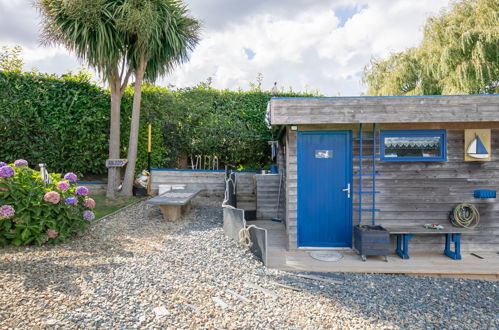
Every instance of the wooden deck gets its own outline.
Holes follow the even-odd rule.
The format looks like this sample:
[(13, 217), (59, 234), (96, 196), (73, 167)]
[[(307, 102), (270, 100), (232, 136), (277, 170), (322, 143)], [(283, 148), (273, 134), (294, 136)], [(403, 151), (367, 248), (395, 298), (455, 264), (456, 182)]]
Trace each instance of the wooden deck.
[(490, 280), (499, 280), (499, 255), (496, 251), (486, 252), (477, 252), (485, 259), (480, 259), (467, 252), (462, 253), (463, 260), (453, 260), (440, 253), (411, 253), (411, 258), (404, 260), (395, 254), (394, 249), (388, 258), (388, 262), (384, 262), (382, 257), (368, 257), (367, 262), (362, 262), (357, 254), (352, 250), (340, 250), (344, 257), (340, 261), (332, 262), (326, 262), (313, 259), (309, 255), (310, 250), (287, 251), (286, 246), (286, 236), (284, 224), (263, 220), (247, 222), (268, 230), (267, 259), (267, 267), (289, 271), (338, 272), (387, 273), (393, 273), (413, 275), (425, 275), (441, 277), (455, 277)]

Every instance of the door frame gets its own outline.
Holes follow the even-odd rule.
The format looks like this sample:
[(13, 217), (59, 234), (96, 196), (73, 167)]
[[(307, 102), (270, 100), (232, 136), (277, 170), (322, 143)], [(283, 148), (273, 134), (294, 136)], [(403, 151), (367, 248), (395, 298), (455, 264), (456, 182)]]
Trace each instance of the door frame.
[[(352, 248), (353, 244), (353, 199), (353, 163), (352, 140), (352, 130), (318, 130), (316, 131), (298, 131), (296, 140), (297, 146), (297, 152), (296, 156), (297, 160), (297, 221), (296, 234), (297, 232), (296, 240), (297, 248), (307, 249), (314, 248), (319, 249)], [(347, 172), (346, 175), (347, 183), (350, 183), (350, 196), (347, 200), (345, 207), (347, 221), (350, 229), (350, 239), (346, 247), (323, 247), (319, 246), (315, 247), (311, 246), (300, 246), (300, 241), (299, 237), (300, 229), (300, 200), (301, 198), (299, 182), (300, 181), (301, 165), (302, 146), (300, 142), (300, 136), (307, 135), (324, 135), (324, 134), (328, 135), (341, 134), (346, 134), (346, 144), (345, 149), (347, 153), (346, 158), (346, 168)]]

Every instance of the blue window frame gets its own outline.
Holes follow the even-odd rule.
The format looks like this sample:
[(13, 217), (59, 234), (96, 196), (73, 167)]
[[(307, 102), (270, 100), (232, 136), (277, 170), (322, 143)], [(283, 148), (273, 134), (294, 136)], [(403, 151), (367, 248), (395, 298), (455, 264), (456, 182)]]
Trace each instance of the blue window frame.
[(446, 138), (446, 130), (380, 130), (380, 160), (385, 161), (447, 161)]

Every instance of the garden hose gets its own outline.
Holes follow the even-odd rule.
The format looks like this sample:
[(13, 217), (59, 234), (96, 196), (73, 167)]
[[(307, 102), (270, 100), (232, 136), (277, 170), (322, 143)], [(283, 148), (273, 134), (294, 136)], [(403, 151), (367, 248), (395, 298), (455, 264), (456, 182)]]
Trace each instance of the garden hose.
[(478, 225), (480, 217), (478, 211), (474, 205), (467, 203), (462, 203), (455, 206), (450, 213), (449, 219), (453, 226), (472, 229)]

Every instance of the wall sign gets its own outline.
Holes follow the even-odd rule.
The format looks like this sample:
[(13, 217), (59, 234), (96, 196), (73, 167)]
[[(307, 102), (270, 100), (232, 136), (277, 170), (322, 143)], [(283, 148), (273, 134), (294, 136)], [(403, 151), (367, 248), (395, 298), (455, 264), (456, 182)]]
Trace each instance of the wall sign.
[(464, 148), (464, 161), (491, 161), (491, 129), (465, 129), (464, 140), (465, 143)]
[(332, 158), (333, 156), (333, 150), (315, 150), (315, 158)]
[(109, 159), (107, 160), (106, 161), (106, 167), (110, 168), (111, 167), (121, 167), (125, 166), (128, 160), (126, 159)]

